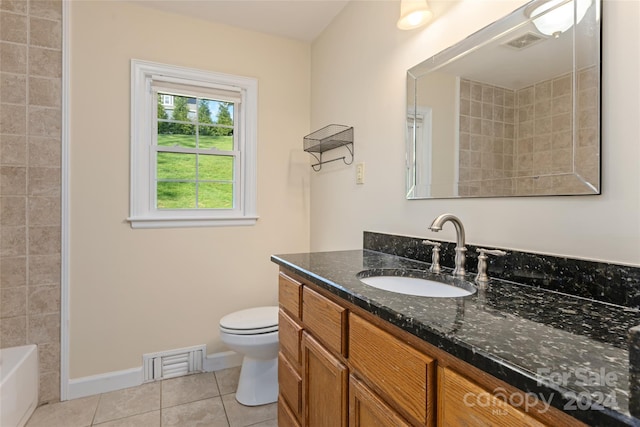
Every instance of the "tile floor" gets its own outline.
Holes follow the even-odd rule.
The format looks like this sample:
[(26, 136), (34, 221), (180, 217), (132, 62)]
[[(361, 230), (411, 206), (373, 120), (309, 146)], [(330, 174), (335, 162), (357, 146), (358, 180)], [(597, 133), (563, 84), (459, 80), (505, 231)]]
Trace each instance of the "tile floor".
[(213, 372), (197, 374), (144, 384), (136, 387), (38, 407), (25, 427), (167, 427), (171, 426), (186, 427), (277, 427), (277, 403), (254, 407), (247, 407), (240, 404), (235, 400), (234, 393), (236, 389), (240, 367)]

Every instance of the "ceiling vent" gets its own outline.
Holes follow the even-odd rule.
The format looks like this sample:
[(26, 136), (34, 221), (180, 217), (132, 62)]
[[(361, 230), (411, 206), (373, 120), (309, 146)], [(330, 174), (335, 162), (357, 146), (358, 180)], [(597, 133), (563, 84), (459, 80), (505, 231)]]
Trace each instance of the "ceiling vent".
[(530, 47), (546, 39), (537, 33), (529, 32), (501, 44), (512, 49), (521, 50)]

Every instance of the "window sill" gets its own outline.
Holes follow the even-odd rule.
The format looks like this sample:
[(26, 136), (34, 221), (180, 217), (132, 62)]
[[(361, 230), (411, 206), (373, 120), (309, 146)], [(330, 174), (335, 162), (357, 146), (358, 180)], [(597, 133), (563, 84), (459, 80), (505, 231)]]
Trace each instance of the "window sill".
[(132, 228), (176, 228), (199, 227), (242, 226), (250, 226), (256, 224), (258, 216), (246, 216), (244, 217), (219, 217), (215, 218), (211, 217), (192, 218), (178, 217), (130, 217), (126, 219), (130, 223)]

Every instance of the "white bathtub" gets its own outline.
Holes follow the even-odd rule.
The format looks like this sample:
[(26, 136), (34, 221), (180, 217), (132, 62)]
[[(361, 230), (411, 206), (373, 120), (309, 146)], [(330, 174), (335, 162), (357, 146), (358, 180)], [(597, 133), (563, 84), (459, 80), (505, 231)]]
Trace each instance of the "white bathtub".
[(0, 349), (0, 427), (23, 427), (37, 406), (39, 382), (38, 369), (38, 357), (36, 344)]

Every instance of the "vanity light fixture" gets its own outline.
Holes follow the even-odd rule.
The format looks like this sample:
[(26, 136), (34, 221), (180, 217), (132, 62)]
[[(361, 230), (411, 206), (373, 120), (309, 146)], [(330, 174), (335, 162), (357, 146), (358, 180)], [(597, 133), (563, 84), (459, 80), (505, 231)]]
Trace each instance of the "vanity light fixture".
[(400, 17), (397, 22), (397, 26), (399, 29), (406, 30), (414, 29), (426, 24), (430, 21), (433, 15), (427, 4), (427, 0), (401, 0), (400, 11)]
[[(540, 0), (532, 3), (525, 11), (526, 15), (533, 20), (534, 25), (542, 34), (552, 36), (556, 38), (583, 19), (587, 10), (591, 5), (593, 0)], [(575, 12), (575, 21), (574, 18), (574, 10)]]

